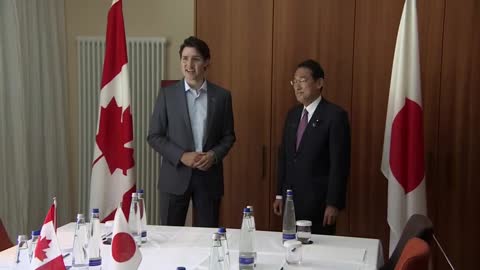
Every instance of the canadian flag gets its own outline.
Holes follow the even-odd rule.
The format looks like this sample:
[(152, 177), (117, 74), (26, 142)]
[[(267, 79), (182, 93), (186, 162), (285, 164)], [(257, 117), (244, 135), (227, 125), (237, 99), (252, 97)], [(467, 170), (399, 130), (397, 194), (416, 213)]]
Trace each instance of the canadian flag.
[(106, 37), (106, 47), (99, 103), (99, 114), (96, 138), (96, 143), (94, 147), (94, 159), (92, 167), (90, 202), (90, 208), (99, 208), (101, 215), (100, 219), (104, 222), (113, 219), (117, 207), (123, 200), (123, 210), (128, 216), (128, 211), (131, 200), (131, 193), (136, 191), (135, 182), (134, 159), (132, 118), (128, 75), (126, 42), (121, 0), (114, 0), (109, 10)]
[(397, 37), (391, 77), (390, 89), (385, 131), (382, 162), (381, 168), (384, 175), (388, 180), (388, 205), (387, 218), (390, 229), (390, 254), (393, 252), (405, 225), (411, 215), (416, 214), (426, 215), (426, 186), (424, 160), (423, 115), (420, 80), (419, 43), (418, 38), (416, 0), (406, 0), (403, 10)]
[(142, 256), (135, 242), (133, 237), (130, 233), (129, 227), (125, 216), (121, 207), (119, 207), (116, 212), (114, 220), (111, 249), (112, 253), (112, 269), (123, 270), (138, 269), (142, 259)]
[(55, 206), (53, 203), (48, 213), (45, 218), (44, 223), (41, 229), (40, 236), (34, 251), (34, 256), (32, 256), (31, 266), (32, 269), (45, 270), (53, 270), (66, 269), (64, 263), (63, 258), (58, 242), (55, 230), (54, 222), (55, 212)]

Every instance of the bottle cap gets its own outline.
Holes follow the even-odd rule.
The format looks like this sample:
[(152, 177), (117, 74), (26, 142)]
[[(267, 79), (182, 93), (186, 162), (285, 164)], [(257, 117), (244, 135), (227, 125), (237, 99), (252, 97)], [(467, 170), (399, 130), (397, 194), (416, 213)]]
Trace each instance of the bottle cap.
[(287, 195), (293, 195), (293, 190), (287, 190)]
[(82, 219), (84, 219), (84, 214), (80, 213), (78, 213), (77, 216), (77, 220)]
[(99, 209), (97, 208), (93, 208), (92, 211), (92, 213), (97, 213), (98, 214), (99, 213)]
[(33, 230), (31, 233), (32, 236), (39, 236), (41, 231), (39, 230)]
[(186, 270), (186, 268), (184, 267), (177, 267), (177, 270)]
[(27, 236), (25, 235), (18, 235), (18, 239), (17, 237), (18, 242), (25, 241), (27, 241)]
[(243, 214), (244, 213), (250, 213), (251, 212), (250, 208), (244, 208)]
[(251, 212), (254, 212), (254, 210), (253, 206), (249, 205), (246, 207), (249, 208)]
[(144, 190), (143, 189), (139, 189), (138, 188), (137, 193), (143, 194), (144, 192)]
[(284, 247), (289, 248), (297, 248), (301, 246), (303, 244), (300, 241), (296, 240), (288, 240), (284, 242)]
[(297, 222), (296, 220), (296, 225), (299, 226), (307, 227), (308, 226), (312, 226), (312, 221), (308, 220), (298, 220)]
[(213, 240), (219, 240), (220, 242), (221, 238), (221, 235), (219, 233), (215, 232), (214, 234), (213, 232), (212, 239)]
[(226, 228), (222, 227), (220, 227), (219, 229), (218, 227), (218, 232), (221, 233), (226, 233)]

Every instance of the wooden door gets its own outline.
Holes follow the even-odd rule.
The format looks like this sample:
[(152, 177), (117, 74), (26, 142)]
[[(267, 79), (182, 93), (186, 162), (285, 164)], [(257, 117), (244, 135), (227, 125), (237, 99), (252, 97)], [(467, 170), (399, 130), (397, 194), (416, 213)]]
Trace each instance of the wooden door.
[(260, 1), (252, 0), (241, 1), (229, 0), (217, 0), (213, 1), (196, 1), (196, 33), (199, 38), (203, 39), (210, 45), (212, 57), (212, 64), (208, 78), (231, 90), (232, 94), (236, 136), (237, 140), (226, 160), (225, 173), (225, 193), (222, 203), (222, 224), (229, 227), (239, 228), (241, 224), (242, 210), (246, 205), (253, 205), (255, 210), (256, 224), (257, 228), (263, 230), (268, 229), (269, 216), (271, 199), (268, 197), (270, 185), (270, 159), (271, 87), (271, 59), (273, 0), (264, 0)]
[[(310, 58), (319, 62), (325, 71), (325, 81), (326, 85), (322, 94), (327, 99), (341, 106), (346, 110), (350, 111), (351, 100), (353, 47), (355, 1), (351, 0), (334, 1), (322, 0), (297, 1), (283, 0), (277, 0), (274, 6), (274, 31), (273, 54), (272, 111), (272, 166), (271, 197), (273, 198), (276, 188), (276, 158), (278, 154), (278, 147), (281, 140), (286, 113), (297, 103), (292, 88), (289, 83), (293, 76), (297, 65), (301, 62)], [(341, 215), (337, 229), (339, 234), (346, 234), (348, 230), (348, 208)], [(270, 217), (270, 229), (281, 230), (281, 219), (271, 212)]]

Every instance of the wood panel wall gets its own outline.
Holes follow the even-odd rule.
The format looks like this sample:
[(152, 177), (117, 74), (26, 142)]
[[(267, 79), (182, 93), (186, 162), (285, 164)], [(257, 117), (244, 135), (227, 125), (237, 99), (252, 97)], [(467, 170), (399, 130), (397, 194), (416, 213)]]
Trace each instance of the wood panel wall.
[[(380, 170), (389, 86), (396, 37), (404, 0), (276, 0), (260, 1), (210, 0), (196, 2), (196, 34), (210, 44), (213, 57), (209, 78), (232, 91), (238, 141), (226, 161), (226, 189), (222, 209), (222, 222), (228, 227), (239, 227), (241, 217), (241, 208), (248, 203), (255, 205), (260, 229), (279, 230), (282, 221), (271, 212), (271, 205), (275, 191), (276, 157), (286, 112), (296, 101), (288, 81), (292, 78), (296, 64), (308, 58), (319, 60), (326, 72), (326, 86), (323, 93), (326, 98), (340, 105), (349, 112), (352, 130), (352, 159), (347, 208), (342, 214), (338, 224), (338, 234), (382, 239), (384, 254), (388, 254), (388, 226), (386, 221), (387, 183)], [(480, 162), (480, 84), (479, 80), (480, 64), (480, 2), (476, 0), (417, 0), (420, 46), (422, 91), (424, 110), (425, 148), (428, 210), (438, 237), (457, 269), (476, 269), (475, 250), (480, 237), (477, 231), (480, 226), (480, 184), (474, 171)], [(438, 248), (433, 245), (434, 269), (449, 269)]]
[[(444, 9), (444, 34), (442, 54), (441, 73), (441, 83), (439, 95), (438, 125), (437, 170), (430, 184), (436, 199), (433, 203), (435, 211), (434, 221), (437, 234), (457, 269), (479, 269), (477, 255), (480, 238), (479, 230), (480, 226), (480, 183), (477, 170), (480, 163), (480, 81), (479, 77), (480, 69), (480, 33), (478, 27), (480, 23), (480, 2), (476, 0), (447, 0)], [(449, 269), (442, 259), (438, 258), (439, 265), (438, 269)]]

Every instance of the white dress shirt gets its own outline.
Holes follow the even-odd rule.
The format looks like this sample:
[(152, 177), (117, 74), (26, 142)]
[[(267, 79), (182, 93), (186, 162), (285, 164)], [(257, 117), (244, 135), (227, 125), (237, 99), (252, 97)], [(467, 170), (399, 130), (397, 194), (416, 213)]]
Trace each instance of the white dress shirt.
[(196, 152), (203, 152), (203, 140), (205, 135), (205, 131), (207, 116), (207, 107), (208, 103), (207, 94), (207, 84), (205, 80), (201, 86), (200, 89), (196, 90), (190, 87), (184, 79), (185, 86), (185, 90), (191, 126), (194, 142)]
[[(313, 115), (316, 109), (322, 98), (321, 94), (319, 97), (306, 107), (304, 107), (304, 110), (307, 110), (308, 114), (308, 122), (309, 122)], [(303, 114), (303, 110), (302, 113), (301, 118)]]

